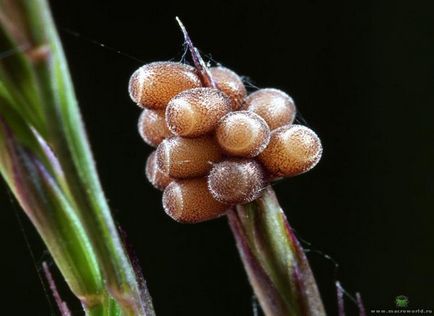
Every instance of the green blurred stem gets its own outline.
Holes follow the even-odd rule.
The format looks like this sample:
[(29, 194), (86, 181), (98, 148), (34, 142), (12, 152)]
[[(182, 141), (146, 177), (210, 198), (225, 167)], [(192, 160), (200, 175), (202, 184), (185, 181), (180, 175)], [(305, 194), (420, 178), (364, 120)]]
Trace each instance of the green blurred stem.
[[(17, 111), (45, 140), (52, 149), (60, 165), (61, 173), (54, 173), (59, 190), (75, 212), (77, 219), (84, 230), (103, 276), (106, 288), (121, 307), (122, 315), (154, 315), (151, 299), (146, 287), (136, 275), (113, 220), (99, 181), (90, 148), (82, 121), (63, 50), (46, 0), (0, 0), (0, 21), (7, 32), (0, 32), (0, 38), (7, 46), (10, 41), (16, 45), (11, 48), (17, 49), (19, 57), (13, 56), (13, 62), (1, 67), (0, 72), (1, 79), (14, 100), (13, 106)], [(9, 65), (16, 68), (17, 72), (10, 70)], [(32, 117), (32, 113), (38, 115)], [(113, 307), (115, 313), (117, 308)]]
[(264, 190), (262, 197), (251, 203), (244, 205), (238, 205), (235, 209), (228, 211), (228, 220), (236, 241), (238, 249), (250, 282), (262, 308), (267, 316), (324, 316), (325, 312), (316, 283), (302, 248), (289, 225), (272, 189), (269, 187)]
[(141, 292), (136, 276), (118, 233), (98, 179), (96, 170), (79, 111), (67, 64), (64, 55), (47, 3), (43, 0), (22, 1), (24, 10), (33, 42), (33, 46), (43, 51), (48, 48), (45, 56), (41, 59), (36, 71), (40, 83), (46, 110), (45, 114), (49, 123), (49, 135), (53, 135), (49, 141), (55, 152), (67, 177), (64, 184), (76, 205), (76, 209), (95, 250), (107, 284), (108, 290), (123, 308), (125, 315), (153, 315), (152, 307), (147, 309), (142, 299)]
[(107, 298), (102, 305), (94, 306), (94, 307), (87, 310), (86, 312), (86, 316), (119, 316), (123, 315), (121, 310), (119, 306), (116, 301), (111, 298)]
[(5, 178), (16, 197), (38, 231), (74, 294), (79, 298), (86, 310), (102, 306), (107, 297), (104, 293), (104, 285), (88, 239), (79, 221), (67, 200), (40, 161), (25, 147), (19, 143), (11, 129), (0, 115), (0, 148), (2, 152), (0, 156), (0, 170), (3, 175), (10, 175)]

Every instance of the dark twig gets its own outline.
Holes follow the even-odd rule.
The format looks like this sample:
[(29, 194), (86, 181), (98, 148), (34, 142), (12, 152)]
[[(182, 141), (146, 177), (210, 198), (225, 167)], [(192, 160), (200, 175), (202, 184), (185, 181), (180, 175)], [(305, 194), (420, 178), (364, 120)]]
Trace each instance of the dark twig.
[(204, 86), (209, 87), (216, 88), (216, 85), (212, 78), (207, 66), (206, 65), (199, 52), (196, 47), (194, 47), (193, 43), (185, 27), (181, 21), (177, 16), (176, 19), (183, 34), (186, 45), (190, 51), (194, 65), (199, 73), (201, 79)]
[(43, 271), (48, 284), (52, 293), (54, 299), (57, 305), (62, 316), (71, 316), (71, 313), (67, 305), (62, 299), (58, 291), (53, 277), (49, 269), (47, 262), (44, 261), (42, 264)]
[(338, 315), (341, 316), (345, 316), (344, 297), (344, 291), (339, 281), (336, 281), (337, 300), (338, 308)]
[(361, 294), (358, 291), (356, 294), (357, 305), (359, 310), (359, 316), (367, 316), (364, 304), (362, 300)]

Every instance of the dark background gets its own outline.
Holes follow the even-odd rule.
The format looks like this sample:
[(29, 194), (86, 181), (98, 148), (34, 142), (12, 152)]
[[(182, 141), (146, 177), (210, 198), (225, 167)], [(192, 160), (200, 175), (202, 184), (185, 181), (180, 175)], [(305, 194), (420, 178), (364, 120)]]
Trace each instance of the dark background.
[[(144, 176), (144, 162), (151, 149), (142, 142), (136, 131), (136, 122), (140, 112), (127, 96), (127, 83), (130, 75), (141, 63), (93, 44), (88, 39), (103, 43), (148, 62), (181, 58), (183, 40), (173, 17), (178, 14), (187, 26), (195, 43), (205, 55), (248, 77), (258, 87), (277, 87), (292, 95), (304, 119), (321, 137), (325, 150), (321, 163), (311, 173), (277, 184), (275, 188), (290, 221), (307, 248), (318, 250), (334, 258), (339, 268), (325, 256), (313, 251), (308, 254), (329, 314), (336, 315), (335, 281), (339, 279), (349, 293), (360, 291), (368, 308), (393, 308), (394, 297), (401, 294), (409, 297), (411, 308), (434, 308), (433, 242), (434, 200), (433, 178), (434, 164), (434, 9), (431, 1), (204, 1), (195, 3), (186, 1), (78, 1), (52, 1), (55, 18), (58, 23), (103, 184), (116, 218), (125, 230), (139, 258), (159, 315), (252, 315), (251, 292), (225, 219), (190, 226), (178, 224), (165, 215), (161, 207), (161, 193), (153, 189)], [(35, 268), (44, 260), (49, 259), (32, 227), (22, 214), (20, 227), (16, 218), (21, 211), (10, 199), (3, 184), (0, 191), (2, 259), (0, 265), (3, 291), (2, 306), (15, 306), (18, 315), (47, 315), (54, 312), (45, 295)], [(26, 246), (21, 226), (28, 237), (34, 258)], [(348, 299), (349, 315), (356, 315), (354, 304)], [(65, 298), (71, 300), (66, 288), (61, 290)], [(80, 33), (79, 37), (68, 34), (67, 29)]]

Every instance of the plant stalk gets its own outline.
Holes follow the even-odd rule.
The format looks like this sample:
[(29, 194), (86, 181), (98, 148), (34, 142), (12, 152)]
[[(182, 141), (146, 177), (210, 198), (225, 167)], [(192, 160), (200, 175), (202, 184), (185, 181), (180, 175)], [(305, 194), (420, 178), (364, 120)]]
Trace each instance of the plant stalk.
[[(76, 232), (86, 238), (89, 247), (82, 254), (76, 253), (72, 259), (88, 252), (91, 259), (95, 261), (96, 270), (101, 274), (102, 292), (108, 291), (110, 295), (104, 294), (100, 302), (104, 307), (94, 309), (86, 302), (88, 314), (97, 315), (99, 309), (107, 315), (122, 312), (122, 315), (154, 315), (152, 302), (144, 283), (139, 279), (127, 254), (112, 217), (99, 180), (81, 117), (64, 53), (46, 0), (0, 0), (0, 47), (1, 51), (14, 52), (8, 58), (0, 61), (0, 102), (5, 101), (0, 107), (0, 112), (8, 123), (12, 112), (18, 118), (12, 126), (13, 133), (20, 132), (22, 136), (17, 143), (19, 149), (29, 153), (29, 160), (44, 170), (43, 174), (49, 178), (47, 190), (57, 188), (50, 199), (59, 199), (64, 203), (57, 207), (68, 209), (65, 220), (74, 221), (77, 227)], [(78, 273), (72, 277), (66, 272), (71, 262), (59, 260), (62, 256), (71, 255), (68, 249), (50, 247), (54, 237), (39, 224), (38, 218), (31, 218), (50, 250), (55, 252), (54, 257), (69, 285), (73, 288), (76, 278), (84, 277)], [(17, 184), (14, 192), (29, 216), (35, 214), (34, 205), (26, 203), (25, 199), (39, 183), (33, 183), (25, 173), (20, 176), (30, 182)], [(9, 184), (13, 186), (14, 169), (3, 168), (2, 174)], [(3, 162), (17, 164), (20, 168), (23, 162), (7, 156)], [(36, 198), (44, 200), (44, 190), (35, 192)], [(36, 145), (35, 138), (42, 142), (44, 146)], [(49, 210), (57, 205), (51, 205), (43, 205)], [(65, 236), (69, 234), (74, 238), (74, 230), (70, 230)], [(80, 296), (80, 288), (73, 292)], [(22, 187), (29, 189), (23, 194)], [(55, 222), (50, 229), (56, 229)], [(48, 213), (41, 213), (43, 218)]]
[(306, 257), (276, 198), (275, 194), (271, 187), (267, 187), (264, 191), (262, 197), (251, 203), (237, 206), (228, 212), (228, 220), (235, 239), (243, 263), (251, 285), (265, 314), (269, 316), (322, 316), (326, 315), (316, 283)]

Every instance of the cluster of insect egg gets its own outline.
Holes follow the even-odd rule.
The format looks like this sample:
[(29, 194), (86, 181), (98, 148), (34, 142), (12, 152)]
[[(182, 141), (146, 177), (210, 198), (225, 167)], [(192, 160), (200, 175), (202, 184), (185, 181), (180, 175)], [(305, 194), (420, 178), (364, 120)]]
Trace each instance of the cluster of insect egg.
[(179, 222), (190, 223), (200, 222), (221, 216), (230, 205), (246, 203), (257, 199), (268, 182), (278, 178), (298, 175), (307, 171), (314, 167), (321, 157), (322, 147), (319, 139), (313, 131), (304, 126), (293, 124), (296, 112), (293, 100), (285, 93), (276, 89), (261, 89), (248, 95), (240, 77), (229, 69), (221, 67), (209, 68), (210, 74), (217, 88), (203, 87), (201, 80), (194, 68), (185, 64), (170, 62), (155, 62), (144, 66), (135, 71), (130, 80), (129, 89), (131, 99), (144, 109), (139, 120), (139, 133), (147, 144), (157, 148), (148, 158), (146, 166), (147, 177), (154, 187), (163, 190), (163, 205), (167, 214)]

